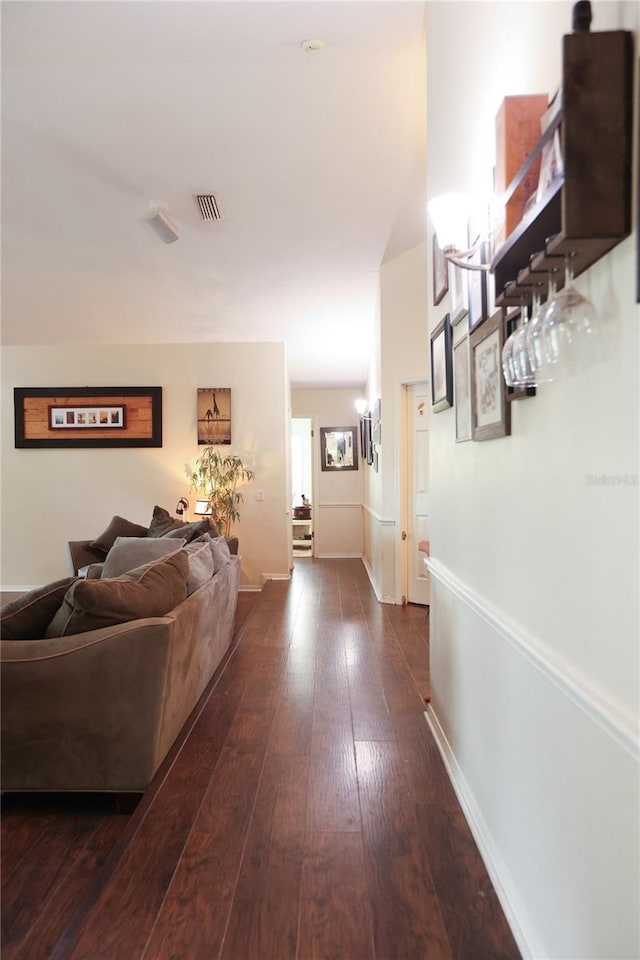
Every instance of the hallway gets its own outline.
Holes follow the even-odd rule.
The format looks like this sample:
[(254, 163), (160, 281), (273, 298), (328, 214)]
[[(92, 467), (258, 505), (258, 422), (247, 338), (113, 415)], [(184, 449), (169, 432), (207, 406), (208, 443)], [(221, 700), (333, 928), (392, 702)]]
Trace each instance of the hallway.
[[(428, 683), (428, 653), (424, 607), (379, 605), (360, 560), (314, 560), (297, 560), (291, 582), (270, 581), (259, 596), (240, 596), (247, 613), (232, 653), (175, 761), (131, 817), (116, 855), (110, 858), (51, 953), (52, 960), (366, 960), (508, 960), (520, 957), (450, 784), (423, 715)], [(11, 956), (39, 960), (26, 938), (23, 949)]]

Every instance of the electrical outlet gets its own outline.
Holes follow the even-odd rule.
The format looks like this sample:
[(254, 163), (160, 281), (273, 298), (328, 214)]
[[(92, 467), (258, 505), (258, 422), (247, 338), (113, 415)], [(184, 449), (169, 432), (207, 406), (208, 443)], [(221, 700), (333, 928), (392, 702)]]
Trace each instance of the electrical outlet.
[(256, 500), (261, 502), (265, 500), (265, 493), (263, 489), (258, 489), (256, 493)]

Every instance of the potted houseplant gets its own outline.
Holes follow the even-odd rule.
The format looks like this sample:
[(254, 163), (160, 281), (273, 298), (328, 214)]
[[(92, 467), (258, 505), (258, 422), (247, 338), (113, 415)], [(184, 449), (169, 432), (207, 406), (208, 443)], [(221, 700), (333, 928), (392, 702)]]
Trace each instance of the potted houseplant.
[(237, 488), (238, 483), (253, 479), (255, 473), (246, 467), (239, 456), (232, 454), (223, 454), (214, 445), (206, 445), (201, 454), (195, 461), (195, 468), (191, 473), (191, 488), (199, 498), (208, 500), (209, 508), (207, 514), (223, 536), (229, 536), (232, 523), (240, 520), (239, 505), (243, 499), (243, 495)]

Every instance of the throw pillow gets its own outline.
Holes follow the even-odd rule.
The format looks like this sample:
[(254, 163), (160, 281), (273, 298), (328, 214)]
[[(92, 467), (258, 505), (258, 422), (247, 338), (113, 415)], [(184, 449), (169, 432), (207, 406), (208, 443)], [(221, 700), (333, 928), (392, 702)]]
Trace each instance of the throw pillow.
[(134, 576), (126, 574), (118, 578), (94, 580), (76, 580), (68, 590), (60, 608), (45, 633), (46, 637), (67, 636), (144, 618), (164, 616), (187, 597), (188, 557), (181, 549), (155, 563), (144, 567), (141, 572)]
[(3, 640), (26, 640), (43, 638), (50, 622), (58, 610), (68, 589), (75, 581), (76, 577), (67, 577), (32, 590), (4, 605), (0, 611), (0, 635)]
[(173, 517), (167, 510), (156, 505), (153, 511), (152, 519), (147, 532), (147, 537), (161, 537), (170, 532), (184, 526), (184, 522)]
[(106, 557), (101, 574), (101, 578), (117, 577), (140, 566), (160, 559), (182, 548), (185, 543), (185, 539), (136, 538), (118, 537)]
[(188, 581), (187, 592), (189, 596), (196, 590), (206, 582), (211, 579), (214, 573), (214, 562), (212, 552), (208, 543), (190, 543), (183, 549), (188, 558)]
[(89, 543), (89, 546), (102, 552), (106, 555), (113, 545), (117, 537), (147, 537), (147, 528), (118, 516), (114, 516), (106, 530), (102, 533), (94, 540)]
[(186, 523), (161, 535), (162, 538), (184, 538), (188, 544), (193, 541), (206, 532), (216, 535), (216, 527), (208, 518), (202, 520)]
[(230, 558), (231, 556), (228, 545), (224, 537), (217, 537), (215, 538), (211, 538), (210, 545), (214, 561), (214, 571), (217, 572), (230, 562)]

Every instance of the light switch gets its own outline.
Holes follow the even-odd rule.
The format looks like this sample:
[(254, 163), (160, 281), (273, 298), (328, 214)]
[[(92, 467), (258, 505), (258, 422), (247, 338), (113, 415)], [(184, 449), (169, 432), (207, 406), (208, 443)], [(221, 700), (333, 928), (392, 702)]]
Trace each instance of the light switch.
[(263, 489), (258, 489), (256, 493), (256, 500), (259, 501), (264, 501), (265, 499), (265, 493)]

